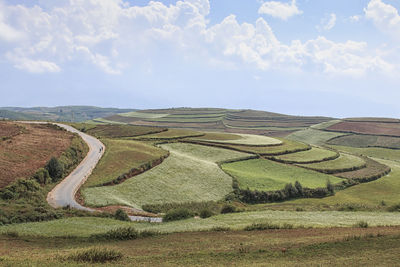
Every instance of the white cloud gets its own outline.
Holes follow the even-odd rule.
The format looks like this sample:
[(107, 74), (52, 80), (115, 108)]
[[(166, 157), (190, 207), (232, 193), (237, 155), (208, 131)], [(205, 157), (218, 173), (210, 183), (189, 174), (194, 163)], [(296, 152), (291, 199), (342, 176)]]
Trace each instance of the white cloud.
[(292, 0), (291, 3), (284, 3), (277, 1), (272, 1), (264, 2), (261, 6), (258, 11), (259, 14), (264, 14), (284, 20), (286, 20), (291, 17), (297, 15), (299, 15), (303, 13), (297, 6), (296, 4), (296, 0)]
[(361, 16), (359, 15), (352, 15), (354, 16), (350, 16), (349, 19), (351, 22), (357, 22), (361, 20)]
[(319, 24), (316, 28), (320, 31), (328, 31), (335, 27), (337, 18), (336, 15), (337, 14), (332, 13), (324, 17), (321, 21), (320, 26)]
[[(89, 1), (79, 0), (64, 0), (59, 6), (48, 0), (40, 0), (49, 4), (44, 9), (38, 6), (28, 7), (21, 5), (4, 5), (2, 10), (5, 15), (0, 21), (23, 35), (21, 39), (16, 38), (11, 48), (6, 51), (6, 59), (17, 68), (36, 73), (51, 72), (59, 72), (63, 66), (69, 64), (91, 64), (105, 73), (114, 75), (123, 73), (133, 66), (157, 66), (160, 61), (168, 62), (177, 58), (186, 64), (191, 65), (197, 61), (218, 68), (251, 68), (264, 71), (274, 69), (286, 71), (308, 71), (338, 75), (348, 75), (359, 76), (371, 71), (391, 71), (394, 67), (383, 59), (388, 57), (369, 50), (365, 42), (351, 42), (337, 43), (321, 37), (303, 42), (294, 39), (289, 45), (279, 41), (270, 25), (261, 17), (254, 23), (239, 23), (234, 15), (229, 16), (219, 23), (210, 26), (206, 18), (210, 11), (209, 0), (187, 0), (177, 1), (175, 5), (167, 6), (160, 2), (151, 1), (147, 6), (132, 6), (121, 0), (93, 0)], [(288, 18), (289, 14), (301, 14), (293, 0), (288, 7), (296, 9), (289, 12), (284, 8), (280, 14), (282, 18)], [(327, 24), (327, 29), (333, 28), (337, 17), (333, 15)]]
[(382, 30), (381, 31), (391, 35), (397, 39), (400, 39), (400, 17), (397, 9), (393, 6), (385, 3), (380, 0), (371, 0), (368, 5), (364, 10), (366, 18), (372, 20), (378, 29)]

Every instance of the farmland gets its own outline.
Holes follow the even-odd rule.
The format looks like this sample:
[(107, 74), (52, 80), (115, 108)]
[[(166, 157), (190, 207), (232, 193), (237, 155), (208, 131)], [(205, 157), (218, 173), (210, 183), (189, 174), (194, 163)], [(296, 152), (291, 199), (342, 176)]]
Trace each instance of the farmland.
[(343, 121), (326, 128), (326, 130), (340, 132), (357, 133), (361, 134), (378, 135), (389, 136), (400, 137), (400, 123), (396, 122), (375, 122)]
[(290, 166), (268, 160), (260, 159), (252, 159), (254, 160), (249, 160), (231, 163), (223, 164), (222, 169), (237, 179), (240, 187), (244, 189), (248, 188), (252, 190), (270, 191), (283, 189), (288, 182), (293, 184), (298, 180), (303, 186), (311, 188), (324, 187), (329, 179), (332, 183), (337, 183), (343, 180), (329, 175), (328, 175), (305, 169), (294, 166)]
[(326, 173), (335, 173), (354, 170), (365, 168), (366, 164), (364, 160), (358, 157), (348, 154), (341, 154), (339, 158), (333, 160), (316, 163), (304, 164), (298, 164), (296, 165), (300, 166), (318, 171), (320, 171)]
[(340, 157), (338, 153), (334, 151), (320, 148), (316, 147), (312, 147), (312, 149), (304, 151), (294, 153), (286, 154), (281, 156), (273, 157), (276, 159), (283, 162), (292, 163), (298, 163), (317, 162), (335, 159), (335, 158)]
[(400, 149), (400, 138), (394, 137), (383, 136), (365, 135), (347, 135), (343, 136), (329, 140), (327, 143), (331, 145), (335, 145), (355, 147), (376, 147), (389, 148)]

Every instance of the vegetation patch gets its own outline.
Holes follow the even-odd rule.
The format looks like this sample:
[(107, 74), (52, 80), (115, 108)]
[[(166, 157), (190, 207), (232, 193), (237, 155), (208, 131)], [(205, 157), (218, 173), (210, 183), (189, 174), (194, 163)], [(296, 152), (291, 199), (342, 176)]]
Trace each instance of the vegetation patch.
[(176, 209), (186, 209), (190, 211), (192, 213), (197, 216), (200, 216), (200, 213), (204, 210), (208, 210), (212, 212), (213, 213), (219, 213), (223, 204), (224, 203), (212, 201), (205, 201), (203, 202), (192, 202), (172, 203), (154, 204), (152, 205), (146, 204), (142, 206), (143, 210), (149, 212), (157, 214), (158, 213), (166, 213), (171, 210)]
[(205, 140), (203, 139), (204, 141), (212, 143), (235, 144), (250, 146), (261, 146), (259, 147), (274, 145), (278, 145), (283, 144), (281, 140), (265, 136), (256, 135), (244, 134), (236, 134), (241, 137), (240, 139), (230, 140), (211, 140), (213, 139)]
[(139, 139), (146, 140), (170, 140), (183, 138), (190, 137), (195, 137), (205, 135), (202, 133), (198, 132), (189, 130), (179, 129), (167, 129), (169, 130), (165, 131), (155, 134), (150, 134), (139, 138)]
[(391, 171), (390, 167), (387, 166), (369, 158), (364, 158), (364, 159), (366, 163), (366, 167), (362, 169), (348, 172), (344, 172), (335, 174), (335, 176), (358, 181), (359, 182), (369, 182), (380, 178), (386, 175)]
[(318, 171), (324, 173), (331, 174), (349, 171), (358, 170), (366, 167), (366, 162), (362, 158), (348, 154), (342, 153), (339, 158), (332, 160), (317, 163), (307, 164), (296, 164), (301, 167), (309, 169)]
[(355, 133), (371, 135), (382, 135), (387, 136), (400, 137), (400, 122), (363, 122), (347, 121), (343, 121), (326, 128), (326, 130), (333, 131), (342, 132)]
[(82, 192), (87, 204), (95, 206), (120, 205), (127, 205), (132, 207), (139, 208), (146, 204), (181, 203), (188, 202), (217, 201), (222, 199), (232, 191), (232, 178), (221, 170), (216, 163), (220, 161), (244, 157), (248, 157), (248, 154), (204, 146), (200, 146), (191, 144), (172, 143), (163, 145), (160, 147), (170, 151), (170, 156), (161, 164), (152, 169), (125, 181), (124, 183), (115, 186), (86, 188)]
[(350, 135), (342, 136), (329, 140), (327, 143), (331, 145), (347, 146), (364, 148), (369, 147), (380, 147), (385, 148), (400, 149), (400, 138), (396, 137), (381, 136), (367, 135), (357, 135), (354, 134)]
[(277, 224), (273, 224), (269, 222), (265, 222), (263, 223), (254, 223), (245, 227), (244, 230), (247, 231), (253, 231), (257, 230), (258, 231), (262, 230), (281, 229), (291, 229), (295, 227), (291, 224), (283, 224), (281, 225)]
[(167, 222), (169, 221), (173, 221), (187, 219), (193, 217), (194, 215), (192, 212), (187, 209), (183, 208), (179, 208), (177, 209), (173, 209), (167, 212), (163, 218), (163, 221)]
[(122, 259), (123, 255), (121, 252), (114, 250), (102, 248), (89, 248), (91, 249), (87, 249), (75, 252), (69, 256), (68, 255), (67, 260), (79, 262), (98, 263), (105, 263), (115, 261)]
[(302, 142), (309, 144), (318, 145), (324, 145), (327, 141), (337, 137), (347, 135), (346, 133), (340, 133), (323, 131), (316, 129), (312, 128), (308, 128), (308, 129), (297, 131), (291, 134), (286, 137), (287, 139)]
[(339, 153), (336, 152), (331, 150), (316, 147), (312, 147), (312, 149), (310, 150), (293, 153), (283, 155), (275, 157), (273, 157), (274, 160), (285, 163), (314, 163), (331, 160), (335, 159), (339, 157)]
[(113, 125), (106, 124), (104, 125), (97, 125), (96, 127), (88, 129), (87, 132), (89, 134), (98, 137), (110, 138), (133, 137), (142, 135), (153, 134), (163, 132), (168, 130), (166, 128), (152, 127), (147, 126), (125, 125), (119, 125), (121, 124)]
[(295, 183), (295, 181), (299, 181), (304, 187), (312, 188), (325, 187), (328, 179), (334, 184), (343, 181), (342, 179), (325, 174), (297, 167), (263, 159), (253, 159), (251, 160), (241, 161), (225, 164), (222, 165), (222, 169), (229, 174), (236, 178), (240, 189), (245, 189), (267, 191), (279, 190), (285, 187), (286, 183)]

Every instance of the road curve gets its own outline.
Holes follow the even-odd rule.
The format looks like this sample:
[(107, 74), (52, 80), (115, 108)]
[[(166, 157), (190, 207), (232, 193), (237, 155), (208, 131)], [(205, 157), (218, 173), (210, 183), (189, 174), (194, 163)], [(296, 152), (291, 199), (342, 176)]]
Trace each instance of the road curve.
[(84, 183), (91, 173), (104, 153), (106, 147), (99, 140), (76, 129), (70, 126), (58, 123), (53, 123), (71, 132), (76, 133), (86, 142), (89, 148), (88, 154), (86, 156), (79, 165), (50, 192), (48, 194), (47, 201), (52, 207), (56, 208), (68, 206), (81, 210), (90, 211), (94, 211), (94, 210), (83, 206), (76, 202), (75, 195), (79, 188)]

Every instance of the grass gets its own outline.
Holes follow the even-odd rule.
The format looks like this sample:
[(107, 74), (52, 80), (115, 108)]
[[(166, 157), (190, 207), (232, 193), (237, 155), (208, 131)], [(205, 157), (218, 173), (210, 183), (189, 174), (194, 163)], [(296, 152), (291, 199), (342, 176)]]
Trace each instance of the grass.
[(329, 140), (336, 137), (345, 135), (347, 134), (342, 133), (328, 132), (310, 128), (304, 130), (295, 132), (291, 134), (286, 137), (288, 139), (316, 145), (322, 145), (326, 143)]
[(331, 147), (341, 151), (343, 151), (354, 154), (359, 155), (363, 155), (371, 157), (383, 159), (396, 161), (400, 161), (400, 150), (387, 149), (381, 148), (358, 148), (339, 146), (331, 146)]
[(167, 116), (167, 117), (158, 118), (150, 119), (146, 119), (146, 121), (156, 122), (160, 122), (179, 123), (197, 123), (214, 122), (221, 121), (223, 117), (171, 117)]
[(353, 170), (360, 169), (366, 166), (366, 164), (364, 160), (356, 156), (348, 154), (344, 154), (342, 153), (339, 158), (332, 160), (322, 162), (318, 163), (306, 164), (298, 164), (298, 167), (299, 166), (319, 171), (329, 173), (335, 173)]
[(161, 118), (169, 115), (167, 114), (148, 113), (136, 112), (138, 111), (134, 111), (132, 112), (124, 113), (120, 113), (118, 114), (119, 116), (130, 117), (136, 118), (149, 119)]
[(365, 168), (358, 170), (347, 172), (339, 173), (335, 174), (336, 176), (344, 178), (357, 180), (362, 179), (366, 179), (379, 178), (381, 177), (390, 171), (390, 168), (387, 166), (371, 159), (370, 158), (366, 158), (364, 159), (367, 165), (366, 168)]
[(235, 134), (241, 137), (240, 139), (228, 140), (217, 140), (217, 141), (212, 139), (206, 140), (208, 139), (201, 139), (207, 142), (221, 143), (230, 144), (234, 144), (252, 146), (262, 146), (275, 145), (282, 144), (281, 140), (265, 136), (246, 134)]
[(320, 130), (322, 130), (331, 126), (340, 122), (342, 121), (340, 120), (332, 120), (330, 121), (324, 122), (314, 125), (313, 125), (309, 128)]
[(112, 138), (133, 137), (142, 135), (159, 133), (168, 130), (164, 128), (144, 126), (124, 125), (118, 124), (116, 125), (97, 125), (96, 127), (88, 129), (86, 132), (91, 135), (98, 137)]
[(295, 181), (299, 181), (304, 187), (314, 188), (321, 187), (325, 187), (328, 179), (333, 183), (337, 183), (342, 181), (342, 179), (335, 177), (310, 170), (305, 169), (268, 160), (260, 159), (252, 159), (254, 160), (249, 160), (223, 164), (222, 169), (226, 172), (235, 177), (239, 183), (240, 188), (244, 189), (248, 188), (252, 190), (269, 191), (283, 189), (287, 183), (295, 183)]
[(161, 164), (146, 172), (115, 186), (88, 188), (82, 191), (87, 204), (96, 206), (117, 205), (126, 205), (138, 208), (145, 204), (158, 204), (180, 202), (219, 200), (232, 191), (232, 181), (231, 177), (223, 172), (215, 162), (248, 156), (247, 154), (221, 149), (190, 144), (172, 143), (161, 147), (170, 151), (170, 156)]
[(236, 134), (225, 133), (213, 132), (205, 132), (204, 136), (196, 137), (195, 140), (234, 140), (242, 139), (241, 138), (241, 136)]
[(329, 150), (316, 147), (312, 147), (312, 149), (310, 150), (293, 153), (288, 154), (275, 157), (279, 160), (280, 160), (293, 163), (300, 163), (316, 161), (323, 161), (327, 159), (331, 159), (337, 156), (337, 152), (336, 152)]
[(201, 136), (204, 134), (203, 133), (190, 130), (182, 129), (169, 129), (166, 131), (154, 134), (150, 134), (143, 136), (142, 136), (137, 139), (156, 139), (154, 140), (161, 139), (175, 139), (189, 137), (194, 137)]
[(391, 148), (400, 149), (400, 138), (392, 137), (381, 136), (367, 135), (345, 135), (347, 136), (342, 136), (338, 138), (333, 139), (328, 142), (328, 144), (335, 145), (355, 147), (378, 147)]
[(84, 187), (88, 187), (100, 185), (111, 181), (115, 179), (120, 175), (129, 172), (132, 168), (136, 168), (145, 163), (158, 159), (167, 154), (167, 151), (137, 141), (127, 140), (103, 139), (102, 142), (106, 145), (105, 153), (93, 172), (84, 185)]

